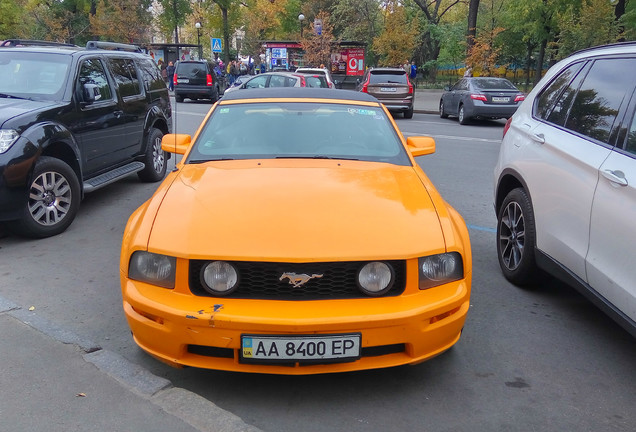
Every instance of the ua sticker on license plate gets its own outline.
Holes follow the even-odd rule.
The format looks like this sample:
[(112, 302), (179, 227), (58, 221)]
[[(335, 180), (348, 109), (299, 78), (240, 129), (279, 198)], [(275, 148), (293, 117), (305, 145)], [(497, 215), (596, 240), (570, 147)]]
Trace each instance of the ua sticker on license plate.
[(397, 90), (398, 89), (394, 87), (386, 88), (388, 87), (383, 87), (379, 90), (381, 90), (381, 92), (396, 92)]
[(505, 103), (509, 102), (510, 98), (508, 97), (492, 97), (492, 101), (495, 102), (501, 103)]
[(360, 334), (335, 334), (337, 335), (292, 336), (246, 335), (242, 335), (241, 342), (241, 360), (252, 362), (311, 361), (351, 361), (360, 357)]

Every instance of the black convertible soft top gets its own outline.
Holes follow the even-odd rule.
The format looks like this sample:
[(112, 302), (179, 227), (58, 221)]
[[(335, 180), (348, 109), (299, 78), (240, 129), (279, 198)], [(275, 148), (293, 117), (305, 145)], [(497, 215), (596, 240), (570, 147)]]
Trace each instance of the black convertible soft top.
[(293, 98), (304, 99), (314, 99), (318, 98), (325, 99), (343, 99), (348, 100), (380, 103), (376, 98), (366, 93), (349, 90), (335, 89), (313, 88), (283, 87), (275, 88), (249, 89), (241, 89), (236, 91), (230, 92), (222, 97), (221, 101), (249, 99)]

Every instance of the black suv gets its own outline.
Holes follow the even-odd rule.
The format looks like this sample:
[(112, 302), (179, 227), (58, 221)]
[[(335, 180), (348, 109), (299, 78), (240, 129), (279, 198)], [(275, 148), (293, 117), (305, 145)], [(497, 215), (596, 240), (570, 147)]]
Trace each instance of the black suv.
[(190, 100), (209, 99), (213, 102), (217, 101), (223, 93), (225, 87), (217, 76), (214, 63), (204, 60), (198, 61), (181, 61), (176, 63), (173, 81), (175, 98), (176, 102), (183, 102), (184, 98), (189, 98)]
[(88, 42), (86, 48), (71, 45), (32, 41), (9, 40), (0, 43), (0, 167), (0, 220), (15, 232), (31, 237), (47, 237), (61, 233), (70, 225), (76, 215), (83, 195), (135, 172), (142, 181), (157, 182), (165, 176), (167, 159), (171, 156), (160, 149), (163, 135), (171, 132), (172, 116), (168, 90), (154, 61), (135, 46), (101, 42)]

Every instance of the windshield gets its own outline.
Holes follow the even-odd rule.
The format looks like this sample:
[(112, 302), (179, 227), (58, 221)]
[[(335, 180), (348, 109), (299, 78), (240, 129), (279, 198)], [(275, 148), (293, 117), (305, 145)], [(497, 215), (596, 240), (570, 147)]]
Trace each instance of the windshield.
[(68, 55), (45, 53), (16, 52), (10, 49), (0, 50), (0, 93), (5, 97), (15, 97), (39, 100), (61, 100), (71, 59)]
[(496, 90), (500, 89), (509, 90), (517, 90), (517, 88), (509, 81), (505, 79), (489, 78), (479, 78), (474, 80), (475, 86), (478, 88), (486, 90)]
[(395, 83), (400, 84), (406, 84), (407, 82), (406, 73), (402, 71), (377, 71), (373, 72), (373, 70), (370, 74), (369, 84)]
[(188, 157), (187, 163), (199, 163), (212, 160), (245, 159), (306, 158), (345, 159), (384, 162), (410, 166), (410, 161), (393, 126), (382, 108), (333, 103), (311, 103), (305, 102), (269, 103), (218, 105), (203, 129)]

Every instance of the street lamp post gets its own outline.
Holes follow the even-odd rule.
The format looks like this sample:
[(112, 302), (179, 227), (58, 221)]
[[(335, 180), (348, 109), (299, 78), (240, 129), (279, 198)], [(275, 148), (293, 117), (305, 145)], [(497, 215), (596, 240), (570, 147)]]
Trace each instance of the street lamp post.
[(203, 59), (202, 58), (202, 47), (200, 43), (200, 30), (202, 26), (200, 22), (196, 22), (195, 25), (196, 30), (197, 28), (197, 43), (199, 55), (199, 60)]
[(305, 19), (305, 17), (303, 13), (299, 14), (298, 19), (300, 23), (300, 32), (301, 40), (303, 37), (303, 22)]

